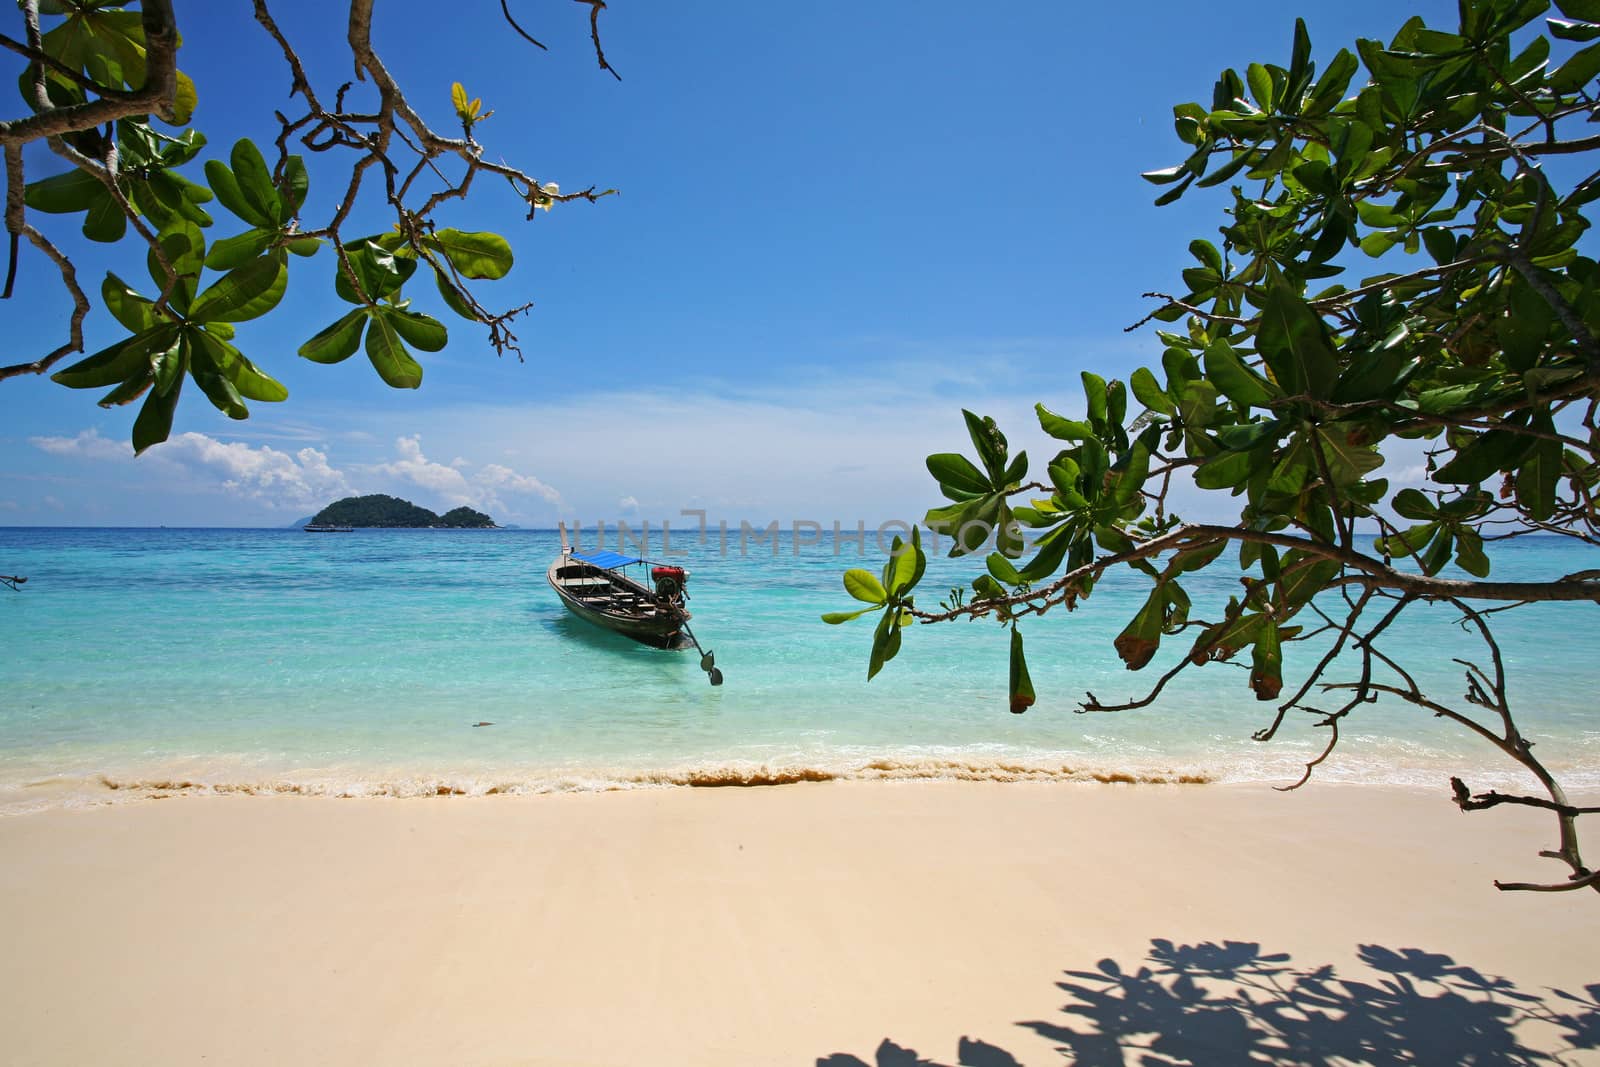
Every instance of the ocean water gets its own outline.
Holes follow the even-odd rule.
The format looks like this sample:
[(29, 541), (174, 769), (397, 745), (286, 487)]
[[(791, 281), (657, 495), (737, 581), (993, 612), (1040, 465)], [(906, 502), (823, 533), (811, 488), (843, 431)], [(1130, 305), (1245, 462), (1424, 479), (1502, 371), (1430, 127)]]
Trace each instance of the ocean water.
[[(30, 577), (21, 593), (0, 589), (0, 812), (204, 791), (419, 795), (752, 784), (835, 778), (1291, 782), (1327, 739), (1307, 715), (1292, 716), (1270, 744), (1250, 740), (1275, 707), (1252, 698), (1245, 669), (1224, 663), (1184, 673), (1152, 707), (1114, 714), (1077, 712), (1086, 690), (1108, 702), (1138, 695), (1157, 675), (1124, 671), (1111, 644), (1149, 587), (1137, 574), (1111, 577), (1074, 613), (1057, 610), (1024, 628), (1039, 703), (1022, 716), (1006, 711), (1007, 643), (992, 620), (911, 628), (900, 656), (869, 684), (865, 677), (872, 619), (828, 627), (817, 616), (853, 605), (839, 581), (845, 567), (882, 565), (875, 539), (767, 544), (673, 539), (687, 554), (695, 631), (727, 676), (722, 688), (709, 687), (695, 656), (639, 646), (568, 616), (543, 578), (559, 539), (549, 531), (371, 531), (313, 536), (296, 530), (0, 529), (0, 571)], [(1600, 607), (1542, 604), (1496, 616), (1521, 727), (1572, 789), (1600, 789)], [(1462, 729), (1397, 701), (1359, 708), (1318, 779), (1439, 786), (1460, 772), (1473, 787), (1527, 785), (1518, 767)], [(1425, 686), (1460, 705), (1462, 670), (1451, 657), (1484, 658), (1448, 608), (1417, 610), (1384, 644)], [(1498, 548), (1495, 577), (1532, 580), (1594, 567), (1590, 553), (1557, 538), (1531, 538)], [(1188, 581), (1197, 614), (1215, 617), (1238, 580), (1234, 568)], [(931, 560), (923, 606), (982, 567), (970, 560)], [(1290, 646), (1288, 675), (1303, 674), (1311, 655)], [(1156, 665), (1175, 662), (1187, 639), (1164, 646)]]

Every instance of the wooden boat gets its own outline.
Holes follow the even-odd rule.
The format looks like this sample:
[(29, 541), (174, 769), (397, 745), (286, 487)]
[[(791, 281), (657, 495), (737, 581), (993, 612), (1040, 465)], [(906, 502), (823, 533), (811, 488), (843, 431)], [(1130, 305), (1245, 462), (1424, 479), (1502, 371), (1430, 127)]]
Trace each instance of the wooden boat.
[[(714, 665), (714, 653), (702, 650), (688, 625), (691, 615), (686, 606), (688, 572), (680, 567), (652, 563), (644, 559), (604, 550), (579, 552), (566, 545), (563, 528), (563, 551), (548, 567), (547, 580), (565, 606), (577, 617), (652, 647), (667, 649), (694, 648), (701, 653), (701, 668), (706, 671), (713, 686), (722, 684), (722, 674)], [(644, 568), (637, 578), (628, 570), (633, 566)]]

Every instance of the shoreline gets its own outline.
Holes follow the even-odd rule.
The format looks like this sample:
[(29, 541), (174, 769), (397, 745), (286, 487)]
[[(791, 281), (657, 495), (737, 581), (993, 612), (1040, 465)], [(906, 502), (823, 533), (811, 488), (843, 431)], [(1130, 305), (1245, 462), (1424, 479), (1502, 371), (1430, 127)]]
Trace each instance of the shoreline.
[[(819, 783), (985, 783), (998, 785), (1209, 786), (1305, 792), (1319, 787), (1397, 789), (1448, 799), (1451, 775), (1463, 776), (1474, 790), (1495, 789), (1539, 794), (1538, 782), (1499, 767), (1465, 766), (1455, 761), (1379, 766), (1380, 777), (1369, 766), (1323, 766), (1298, 790), (1291, 789), (1301, 767), (1292, 757), (1247, 768), (1222, 766), (1214, 769), (1166, 762), (1123, 763), (1117, 768), (1054, 758), (953, 753), (783, 762), (730, 760), (633, 767), (540, 766), (520, 764), (412, 768), (394, 765), (269, 767), (241, 760), (221, 761), (206, 757), (152, 763), (108, 772), (13, 766), (0, 783), (0, 819), (58, 810), (88, 810), (153, 800), (288, 796), (328, 800), (390, 800), (514, 798), (670, 790), (758, 790)], [(1593, 773), (1576, 775), (1558, 768), (1558, 776), (1576, 804), (1598, 795)]]
[[(1163, 1033), (1221, 1057), (1375, 1038), (1424, 1062), (1449, 1062), (1461, 1040), (1561, 1053), (1569, 1063), (1595, 1063), (1596, 1049), (1571, 1050), (1576, 1025), (1600, 1021), (1592, 992), (1600, 913), (1590, 894), (1500, 894), (1491, 878), (1559, 878), (1558, 866), (1534, 855), (1554, 833), (1540, 812), (1500, 810), (1462, 815), (1443, 797), (1398, 787), (1319, 785), (1285, 795), (1264, 786), (1099, 788), (1075, 783), (825, 782), (782, 788), (676, 789), (463, 798), (445, 804), (215, 796), (17, 815), (0, 821), (0, 935), (15, 977), (0, 1010), (1, 1058), (30, 1063), (227, 1063), (444, 1061), (463, 1064), (872, 1063), (884, 1041), (938, 1063), (1009, 1063), (1058, 1063), (1064, 1047), (1085, 1060), (1151, 1044), (1127, 1019), (1155, 1019)], [(1503, 977), (1511, 986), (1476, 985), (1475, 974)]]
[[(1543, 795), (1537, 781), (1498, 766), (1476, 766), (1440, 759), (1427, 763), (1322, 765), (1307, 783), (1292, 790), (1302, 766), (1293, 757), (1245, 768), (1148, 761), (1103, 765), (1045, 757), (993, 756), (955, 751), (941, 754), (878, 755), (781, 763), (741, 760), (608, 767), (495, 764), (483, 766), (283, 766), (202, 757), (129, 766), (110, 772), (12, 765), (0, 781), (0, 819), (59, 810), (88, 810), (156, 800), (232, 797), (293, 797), (340, 801), (515, 798), (673, 790), (762, 790), (821, 783), (857, 784), (982, 783), (998, 785), (1205, 786), (1308, 792), (1321, 787), (1400, 790), (1449, 799), (1451, 776), (1462, 776), (1474, 791), (1494, 789)], [(1595, 771), (1577, 774), (1558, 766), (1557, 775), (1575, 804), (1600, 800)]]

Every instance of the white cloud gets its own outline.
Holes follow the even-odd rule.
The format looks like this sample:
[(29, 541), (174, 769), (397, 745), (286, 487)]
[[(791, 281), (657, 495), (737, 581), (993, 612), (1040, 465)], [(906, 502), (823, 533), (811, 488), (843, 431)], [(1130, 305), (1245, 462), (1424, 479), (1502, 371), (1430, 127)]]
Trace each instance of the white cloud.
[(291, 455), (268, 446), (254, 447), (242, 442), (222, 442), (203, 434), (189, 432), (177, 435), (151, 451), (150, 455), (160, 460), (188, 467), (207, 469), (223, 476), (221, 486), (224, 490), (260, 501), (271, 507), (303, 508), (326, 503), (331, 498), (350, 494), (351, 489), (346, 475), (330, 465), (326, 453), (310, 447), (300, 449)]
[(559, 506), (562, 500), (558, 491), (538, 478), (520, 473), (501, 464), (489, 463), (469, 474), (472, 464), (459, 456), (449, 466), (429, 460), (422, 450), (420, 433), (398, 437), (395, 442), (399, 459), (369, 468), (373, 475), (392, 479), (429, 490), (450, 506), (468, 506), (493, 512), (507, 510), (503, 493), (538, 497), (551, 504)]
[[(332, 497), (349, 494), (350, 486), (344, 473), (331, 466), (325, 453), (309, 446), (290, 453), (267, 446), (253, 446), (243, 442), (222, 441), (201, 433), (188, 432), (175, 435), (147, 452), (147, 463), (170, 470), (177, 467), (191, 487), (203, 482), (202, 474), (220, 478), (213, 486), (232, 495), (255, 500), (270, 508), (303, 508), (325, 504)], [(73, 437), (32, 437), (29, 443), (52, 455), (98, 461), (133, 461), (133, 450), (127, 442), (103, 438), (94, 427)]]
[(459, 455), (448, 465), (431, 461), (422, 450), (420, 433), (396, 438), (394, 459), (369, 466), (334, 467), (326, 452), (309, 446), (292, 451), (237, 441), (226, 441), (196, 432), (177, 433), (165, 443), (152, 447), (136, 465), (130, 444), (101, 436), (93, 427), (74, 436), (30, 437), (31, 445), (54, 456), (88, 461), (126, 463), (148, 474), (164, 489), (189, 492), (210, 491), (249, 500), (271, 510), (307, 510), (321, 507), (340, 497), (387, 490), (402, 495), (419, 488), (429, 491), (423, 505), (443, 509), (464, 505), (504, 515), (508, 498), (524, 497), (558, 507), (563, 503), (557, 490), (538, 478), (495, 462), (476, 467), (470, 459)]
[(536, 477), (519, 474), (511, 469), (499, 464), (486, 464), (475, 476), (475, 481), (485, 488), (539, 496), (550, 503), (559, 505), (562, 501), (559, 492)]
[(134, 454), (130, 443), (102, 437), (97, 429), (90, 428), (73, 437), (34, 436), (29, 438), (30, 444), (52, 455), (99, 460), (132, 459)]
[(471, 504), (474, 498), (464, 475), (456, 468), (428, 460), (421, 450), (420, 435), (401, 436), (395, 441), (399, 457), (396, 461), (371, 468), (374, 474), (383, 475), (439, 493), (452, 504)]

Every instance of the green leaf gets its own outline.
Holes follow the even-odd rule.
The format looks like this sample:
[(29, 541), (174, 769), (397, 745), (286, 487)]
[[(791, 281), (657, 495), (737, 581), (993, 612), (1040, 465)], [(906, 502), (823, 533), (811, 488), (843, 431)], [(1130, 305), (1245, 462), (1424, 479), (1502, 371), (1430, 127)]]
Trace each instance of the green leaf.
[(1217, 432), (1217, 440), (1225, 450), (1237, 452), (1247, 451), (1267, 441), (1275, 442), (1284, 424), (1278, 419), (1263, 419), (1220, 428)]
[(1194, 478), (1195, 484), (1202, 489), (1221, 489), (1238, 487), (1248, 478), (1255, 463), (1256, 453), (1252, 452), (1222, 452), (1210, 458), (1195, 469)]
[(913, 525), (909, 545), (896, 535), (891, 548), (891, 558), (884, 568), (884, 587), (897, 598), (903, 597), (913, 589), (923, 576), (926, 566), (926, 557), (921, 547), (919, 529)]
[(1008, 446), (994, 419), (990, 417), (980, 417), (963, 408), (963, 415), (971, 438), (992, 484), (1003, 486)]
[(382, 314), (369, 315), (371, 325), (366, 334), (365, 348), (370, 361), (381, 377), (389, 386), (396, 388), (418, 388), (421, 383), (423, 371), (405, 347), (391, 323)]
[(1562, 39), (1578, 41), (1588, 41), (1600, 36), (1600, 26), (1594, 23), (1578, 21), (1572, 21), (1552, 18), (1547, 20), (1547, 24), (1553, 36)]
[(1164, 623), (1166, 600), (1159, 584), (1149, 595), (1145, 603), (1114, 641), (1114, 648), (1128, 670), (1140, 670), (1150, 662), (1159, 647)]
[(1279, 630), (1276, 622), (1266, 618), (1261, 624), (1259, 634), (1255, 641), (1249, 685), (1260, 701), (1275, 700), (1282, 690), (1282, 661)]
[(1406, 488), (1396, 494), (1392, 501), (1393, 510), (1400, 516), (1418, 521), (1428, 521), (1437, 518), (1438, 510), (1432, 501), (1416, 488)]
[(191, 344), (186, 337), (183, 342), (189, 354), (189, 367), (190, 375), (200, 387), (215, 408), (234, 419), (239, 420), (248, 418), (248, 409), (236, 387), (222, 373), (210, 356), (204, 345)]
[(1286, 565), (1282, 571), (1277, 586), (1277, 602), (1286, 611), (1279, 617), (1286, 617), (1301, 608), (1339, 574), (1341, 568), (1338, 562), (1326, 560), (1311, 562), (1291, 552), (1292, 565)]
[(267, 251), (278, 237), (275, 231), (258, 228), (253, 228), (235, 236), (217, 241), (212, 245), (205, 258), (205, 266), (214, 270), (230, 270), (241, 266)]
[(1338, 362), (1329, 341), (1326, 326), (1311, 308), (1283, 281), (1268, 287), (1257, 335), (1257, 347), (1280, 387), (1290, 395), (1306, 393), (1315, 399), (1327, 399), (1338, 376)]
[(1147, 479), (1151, 457), (1151, 451), (1141, 439), (1135, 442), (1129, 452), (1125, 465), (1118, 471), (1113, 491), (1113, 498), (1119, 506), (1126, 506), (1134, 500)]
[(423, 240), (424, 245), (442, 253), (462, 276), (471, 279), (497, 279), (503, 277), (512, 268), (514, 260), (512, 249), (508, 241), (501, 235), (489, 232), (471, 232), (443, 228)]
[(1108, 389), (1106, 381), (1098, 375), (1084, 370), (1080, 375), (1086, 399), (1086, 407), (1089, 424), (1098, 430), (1107, 421), (1108, 409)]
[(1135, 397), (1148, 409), (1170, 417), (1176, 410), (1176, 405), (1169, 395), (1160, 387), (1153, 373), (1148, 368), (1140, 367), (1133, 372), (1130, 378), (1131, 387)]
[(371, 239), (349, 242), (345, 247), (347, 257), (365, 292), (366, 301), (356, 291), (341, 266), (335, 265), (335, 290), (338, 296), (350, 303), (359, 304), (378, 301), (398, 291), (416, 269), (416, 259), (397, 256)]
[(195, 354), (203, 353), (222, 376), (234, 385), (245, 398), (262, 402), (280, 402), (287, 399), (288, 391), (280, 382), (263, 372), (236, 348), (213, 332), (217, 323), (206, 328), (193, 331), (191, 335)]
[(1282, 393), (1267, 380), (1250, 370), (1243, 362), (1226, 339), (1219, 338), (1206, 347), (1203, 356), (1206, 374), (1222, 393), (1232, 401), (1247, 408), (1254, 407), (1265, 408)]
[(441, 322), (427, 315), (389, 306), (381, 306), (377, 310), (406, 342), (424, 351), (433, 352), (443, 349), (448, 341), (447, 330)]
[(1227, 546), (1227, 542), (1220, 540), (1213, 543), (1180, 552), (1174, 557), (1170, 566), (1171, 573), (1175, 575), (1201, 570), (1215, 560)]
[(178, 218), (184, 218), (202, 227), (209, 227), (214, 222), (209, 213), (199, 207), (199, 203), (213, 198), (211, 192), (178, 176), (157, 170), (149, 170), (144, 181), (134, 180), (128, 190), (128, 196), (135, 209), (145, 214), (158, 229), (166, 227)]
[(1021, 714), (1036, 703), (1036, 695), (1025, 660), (1023, 638), (1019, 630), (1013, 627), (1011, 634), (1008, 691), (1010, 711), (1015, 714)]
[(822, 621), (831, 625), (837, 625), (854, 619), (870, 611), (877, 610), (874, 606), (855, 611), (845, 612), (833, 612), (821, 614)]
[(152, 445), (166, 441), (170, 435), (173, 419), (182, 387), (182, 378), (180, 374), (166, 393), (156, 389), (150, 390), (135, 421), (132, 432), (132, 442), (136, 455), (141, 454)]
[(189, 122), (198, 103), (198, 97), (195, 85), (190, 77), (182, 71), (175, 71), (175, 88), (172, 108), (173, 124), (181, 126)]
[(1253, 62), (1247, 66), (1246, 79), (1255, 101), (1263, 111), (1271, 111), (1275, 105), (1275, 95), (1273, 82), (1271, 76), (1263, 65)]
[(843, 577), (843, 583), (847, 592), (857, 600), (876, 605), (883, 605), (888, 599), (888, 593), (875, 575), (862, 568), (853, 568), (846, 571)]
[(899, 610), (895, 608), (884, 612), (875, 631), (868, 673), (869, 681), (880, 671), (884, 664), (893, 659), (898, 652), (901, 644)]
[(173, 390), (183, 376), (188, 360), (188, 346), (185, 338), (181, 333), (175, 344), (166, 351), (157, 353), (153, 363), (154, 390), (164, 394)]
[(997, 580), (1013, 586), (1020, 585), (1023, 580), (1019, 572), (1012, 562), (999, 552), (989, 554), (986, 560), (987, 569)]
[[(159, 235), (159, 245), (179, 279), (169, 298), (169, 304), (181, 314), (187, 314), (202, 269), (205, 252), (205, 240), (198, 226), (187, 220), (172, 224)], [(159, 290), (165, 290), (167, 279), (152, 248), (147, 255), (147, 269), (153, 282)]]
[(233, 175), (245, 200), (263, 221), (259, 224), (275, 230), (282, 220), (282, 202), (273, 184), (271, 174), (259, 149), (247, 138), (241, 138), (233, 147), (230, 157)]
[(101, 243), (115, 243), (124, 236), (127, 226), (127, 217), (122, 208), (108, 192), (103, 189), (104, 195), (92, 202), (86, 215), (82, 227), (82, 232), (88, 239)]
[(1454, 457), (1433, 474), (1434, 481), (1448, 484), (1477, 485), (1499, 473), (1516, 469), (1536, 446), (1537, 439), (1527, 434), (1508, 429), (1495, 429), (1475, 436), (1457, 451)]
[(322, 364), (335, 364), (347, 359), (357, 351), (368, 317), (367, 308), (358, 308), (351, 311), (318, 333), (299, 348), (297, 353), (302, 357)]
[[(1190, 662), (1200, 666), (1209, 660), (1227, 661), (1241, 649), (1255, 641), (1258, 632), (1264, 621), (1264, 616), (1253, 613), (1236, 617), (1230, 622), (1225, 620), (1205, 629), (1193, 645), (1189, 654)], [(1230, 611), (1237, 608), (1237, 601), (1230, 601)]]
[(1345, 488), (1360, 482), (1364, 476), (1382, 465), (1383, 458), (1372, 446), (1351, 443), (1351, 433), (1337, 425), (1318, 427), (1317, 434), (1328, 470), (1336, 486)]
[(227, 273), (198, 296), (190, 307), (187, 318), (196, 322), (222, 321), (239, 322), (251, 320), (267, 313), (277, 306), (285, 293), (288, 279), (286, 256), (282, 251), (273, 251)]
[(436, 269), (434, 273), (437, 289), (448, 307), (459, 316), (470, 321), (479, 321), (478, 315), (465, 300), (453, 281), (449, 280), (444, 273)]
[(993, 487), (981, 471), (962, 455), (951, 453), (929, 455), (926, 460), (927, 469), (939, 484), (969, 495), (979, 495), (993, 491)]
[(1571, 56), (1555, 71), (1549, 75), (1548, 82), (1552, 90), (1558, 93), (1573, 93), (1582, 88), (1600, 73), (1600, 42), (1587, 46)]
[(299, 211), (308, 193), (309, 179), (303, 159), (298, 155), (287, 156), (284, 166), (284, 186), (280, 193), (281, 205), (279, 223), (287, 224)]
[(1396, 534), (1377, 538), (1374, 545), (1378, 551), (1390, 556), (1407, 557), (1418, 554), (1434, 537), (1440, 529), (1440, 524), (1436, 522), (1427, 522), (1409, 528)]
[(1094, 429), (1087, 423), (1068, 419), (1055, 413), (1039, 402), (1035, 408), (1041, 427), (1045, 433), (1056, 439), (1065, 440), (1086, 440), (1095, 437)]
[(101, 388), (123, 382), (142, 368), (148, 372), (153, 354), (168, 349), (176, 337), (176, 326), (163, 324), (111, 345), (52, 375), (50, 380), (70, 388)]
[(1564, 448), (1559, 441), (1540, 439), (1515, 475), (1515, 490), (1518, 503), (1535, 521), (1545, 521), (1553, 516), (1556, 505), (1556, 495)]
[(1455, 529), (1456, 545), (1456, 559), (1459, 567), (1481, 580), (1490, 574), (1490, 562), (1484, 551), (1481, 537), (1475, 530), (1465, 527), (1459, 527)]
[(1443, 527), (1430, 545), (1421, 555), (1419, 561), (1424, 573), (1431, 576), (1439, 573), (1450, 560), (1453, 543), (1453, 536), (1449, 527)]
[(99, 199), (111, 199), (103, 183), (88, 171), (74, 169), (64, 173), (29, 183), (26, 187), (24, 199), (27, 206), (43, 212), (55, 214), (72, 213), (88, 210)]
[(259, 208), (252, 198), (246, 196), (233, 172), (221, 160), (208, 160), (204, 167), (207, 180), (219, 201), (231, 212), (254, 228), (275, 231), (278, 225), (276, 214), (268, 215)]
[(117, 275), (108, 271), (101, 287), (102, 300), (107, 309), (119, 323), (132, 332), (138, 333), (151, 328), (157, 324), (153, 302), (135, 291)]

